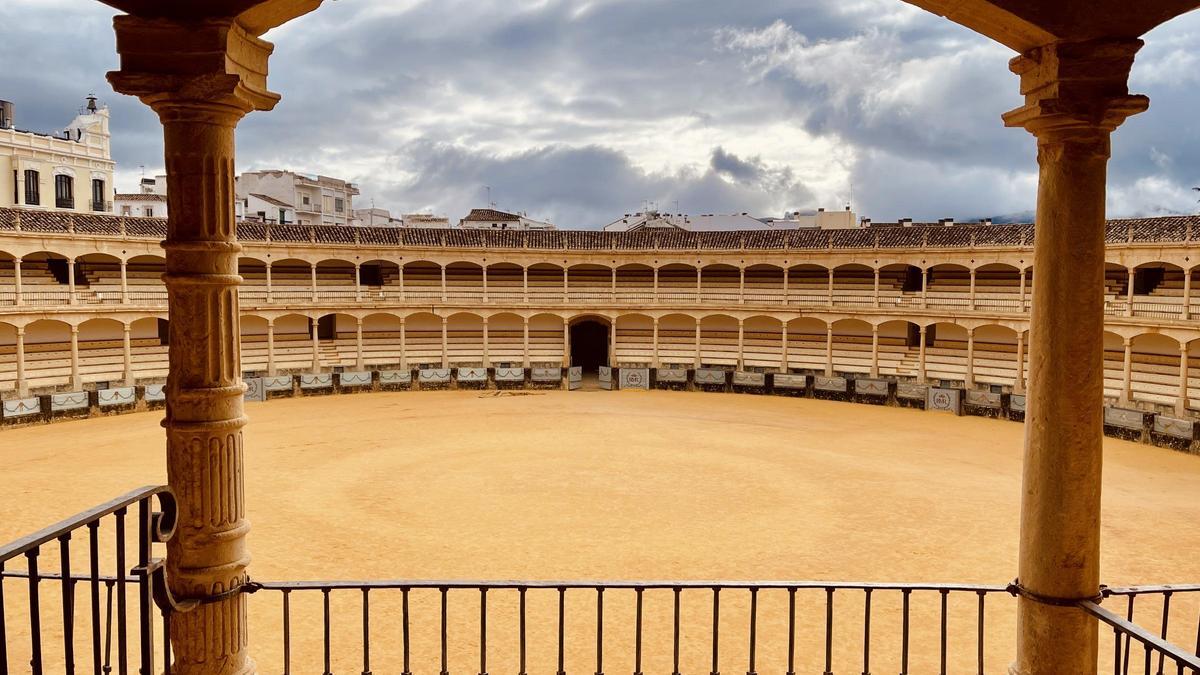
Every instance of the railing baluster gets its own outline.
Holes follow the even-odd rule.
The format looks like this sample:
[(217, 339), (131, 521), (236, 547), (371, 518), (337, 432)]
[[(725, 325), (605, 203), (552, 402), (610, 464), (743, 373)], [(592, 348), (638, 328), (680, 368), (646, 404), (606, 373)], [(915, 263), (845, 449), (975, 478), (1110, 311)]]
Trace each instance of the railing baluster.
[(910, 625), (910, 605), (911, 589), (902, 589), (903, 610), (902, 627), (902, 639), (901, 670), (900, 675), (908, 675), (909, 653)]
[(520, 666), (519, 675), (526, 675), (526, 594), (527, 590), (524, 586), (518, 589), (519, 595), (519, 654)]
[(565, 588), (560, 587), (558, 590), (558, 666), (557, 675), (565, 675), (564, 658), (565, 622)]
[(978, 631), (977, 640), (977, 657), (978, 675), (984, 675), (985, 661), (984, 649), (985, 635), (985, 592), (978, 590), (978, 620), (977, 627)]
[(947, 643), (948, 639), (947, 622), (947, 611), (948, 591), (943, 588), (940, 592), (941, 597), (940, 610), (940, 675), (947, 675)]
[(681, 588), (673, 587), (674, 599), (673, 622), (673, 666), (672, 675), (680, 675), (679, 668), (679, 659), (680, 651), (679, 647), (680, 631), (680, 598)]
[(1121, 654), (1122, 634), (1119, 627), (1114, 626), (1113, 630), (1114, 634), (1114, 675), (1121, 675)]
[(26, 553), (28, 574), (31, 649), (31, 672), (38, 675), (42, 672), (42, 656), (41, 652), (40, 627), (39, 577), (37, 560), (39, 549), (35, 547)]
[(324, 675), (332, 675), (331, 667), (330, 604), (330, 588), (322, 588), (323, 600), (323, 639)]
[(284, 675), (290, 675), (290, 658), (291, 654), (290, 625), (290, 590), (284, 589), (282, 594), (283, 596), (282, 606), (283, 620), (283, 669)]
[(596, 670), (595, 675), (603, 675), (603, 599), (604, 587), (597, 587), (597, 620), (596, 643)]
[(448, 675), (447, 658), (447, 614), (448, 588), (442, 587), (440, 590), (440, 625), (441, 675)]
[(172, 660), (170, 624), (168, 612), (164, 611), (161, 613), (163, 629), (163, 639), (164, 675), (171, 675), (172, 669)]
[(410, 670), (410, 653), (409, 630), (409, 588), (401, 587), (402, 603), (402, 640), (403, 662), (403, 670), (402, 675), (411, 675)]
[[(1129, 669), (1131, 636), (1126, 636), (1125, 639), (1123, 662), (1123, 674), (1128, 675)], [(1127, 621), (1133, 623), (1135, 594), (1128, 595), (1127, 612)]]
[(643, 605), (643, 588), (635, 588), (636, 601), (635, 638), (635, 660), (634, 675), (643, 675), (641, 668), (642, 658), (642, 627)]
[(61, 589), (64, 656), (64, 668), (67, 675), (71, 675), (75, 672), (74, 657), (73, 582), (71, 578), (70, 553), (70, 543), (71, 536), (68, 532), (58, 538), (60, 551)]
[[(1172, 592), (1168, 590), (1163, 593), (1163, 601), (1161, 619), (1161, 638), (1166, 641), (1170, 614), (1170, 604)], [(1163, 675), (1164, 659), (1164, 655), (1160, 652), (1159, 657), (1157, 675)]]
[(785, 675), (795, 675), (794, 661), (795, 653), (795, 606), (796, 588), (788, 588), (789, 604), (788, 637), (788, 667)]
[(863, 675), (870, 675), (870, 649), (871, 627), (871, 612), (872, 590), (871, 588), (864, 589), (865, 594), (864, 607), (864, 642)]
[(371, 675), (370, 660), (370, 620), (369, 597), (369, 589), (365, 587), (362, 590), (362, 631), (363, 653), (363, 666), (362, 675)]
[[(152, 614), (153, 608), (149, 576), (143, 576), (138, 580), (140, 653), (141, 671), (142, 675), (150, 675), (154, 670), (153, 645), (153, 629)], [(146, 497), (138, 501), (138, 551), (137, 555), (139, 568), (145, 570), (148, 564), (151, 550), (151, 497)]]
[(756, 643), (757, 621), (757, 588), (750, 588), (751, 598), (748, 654), (749, 654), (747, 675), (756, 675)]
[(479, 675), (487, 675), (487, 588), (480, 588), (480, 664)]
[(128, 675), (128, 663), (127, 659), (128, 647), (127, 624), (126, 579), (125, 524), (126, 509), (122, 508), (114, 512), (115, 522), (116, 572), (116, 611), (117, 645), (117, 667), (119, 675)]
[(832, 651), (833, 629), (833, 599), (834, 589), (830, 587), (826, 587), (826, 615), (825, 638), (825, 669), (823, 675), (833, 675), (832, 668)]
[(711, 675), (719, 675), (719, 667), (718, 663), (719, 659), (719, 598), (720, 588), (713, 588), (712, 628), (712, 652)]
[(0, 561), (0, 673), (8, 673), (7, 635), (5, 602), (4, 597), (4, 561)]
[(111, 659), (112, 651), (112, 633), (114, 581), (106, 581), (106, 601), (105, 620), (104, 651), (104, 663), (101, 671), (106, 675), (112, 672), (112, 663)]
[(99, 559), (98, 542), (99, 534), (98, 530), (100, 522), (98, 519), (88, 523), (90, 596), (91, 604), (91, 629), (93, 673), (98, 675), (101, 671), (100, 601), (99, 584)]

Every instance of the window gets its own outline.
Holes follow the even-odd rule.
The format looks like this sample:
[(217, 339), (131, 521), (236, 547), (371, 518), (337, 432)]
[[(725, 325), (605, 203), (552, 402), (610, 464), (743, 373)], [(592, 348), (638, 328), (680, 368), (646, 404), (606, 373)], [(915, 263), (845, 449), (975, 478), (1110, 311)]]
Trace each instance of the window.
[(154, 211), (152, 207), (145, 207), (144, 209), (144, 213), (145, 217), (154, 217)]
[(344, 199), (340, 198), (335, 198), (334, 203), (334, 208), (337, 213), (343, 213), (345, 205)]
[(55, 176), (55, 204), (57, 208), (66, 208), (70, 209), (74, 208), (73, 187), (73, 177), (66, 175), (60, 174)]
[(131, 207), (128, 205), (121, 205), (121, 215), (126, 216), (131, 216)]
[(24, 174), (25, 184), (25, 203), (28, 205), (40, 205), (39, 174), (36, 170), (26, 170)]
[(92, 211), (105, 211), (105, 182), (101, 179), (92, 179)]
[(311, 204), (309, 196), (304, 196), (303, 199), (303, 204), (307, 206)]

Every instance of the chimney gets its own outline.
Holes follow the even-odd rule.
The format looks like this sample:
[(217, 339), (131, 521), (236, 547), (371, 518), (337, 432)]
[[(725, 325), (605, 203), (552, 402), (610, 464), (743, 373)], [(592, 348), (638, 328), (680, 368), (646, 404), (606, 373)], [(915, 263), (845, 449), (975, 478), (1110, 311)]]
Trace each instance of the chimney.
[(952, 226), (956, 223), (953, 218), (944, 218), (939, 220), (939, 224), (943, 226)]
[(901, 218), (899, 221), (899, 225), (903, 227), (912, 227), (912, 218)]
[(982, 225), (986, 226), (990, 226), (994, 223), (993, 222), (991, 218), (985, 218), (980, 221), (981, 226)]
[(867, 228), (871, 226), (871, 219), (863, 216), (860, 220), (861, 227)]
[(9, 129), (13, 127), (14, 123), (14, 115), (15, 111), (13, 102), (0, 100), (0, 129)]

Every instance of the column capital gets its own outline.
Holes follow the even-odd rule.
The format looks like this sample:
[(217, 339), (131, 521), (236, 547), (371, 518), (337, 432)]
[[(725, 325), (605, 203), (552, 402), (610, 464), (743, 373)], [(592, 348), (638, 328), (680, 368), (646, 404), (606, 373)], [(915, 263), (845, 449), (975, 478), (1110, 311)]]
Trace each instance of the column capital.
[(72, 324), (71, 326), (70, 324), (70, 330), (72, 335), (77, 335), (79, 332), (79, 326), (77, 325)]
[(25, 334), (25, 326), (21, 325), (15, 327), (17, 337), (23, 337)]
[(363, 325), (364, 319), (361, 317), (356, 317), (356, 325), (361, 327)]
[(1031, 50), (1010, 60), (1010, 69), (1020, 77), (1020, 88), (1026, 104), (1001, 116), (1008, 127), (1023, 127), (1038, 138), (1041, 145), (1068, 142), (1089, 142), (1098, 144), (1096, 152), (1107, 158), (1109, 152), (1108, 135), (1128, 117), (1146, 110), (1150, 101), (1145, 95), (1131, 95), (1128, 91), (1128, 77), (1136, 52), (1144, 45), (1140, 39), (1051, 43)]
[(204, 118), (233, 125), (242, 116), (254, 110), (271, 110), (281, 97), (266, 89), (267, 61), (273, 50), (272, 44), (251, 34), (234, 18), (211, 19), (193, 22), (182, 22), (120, 14), (114, 19), (117, 47), (120, 58), (120, 70), (108, 72), (107, 78), (117, 92), (138, 97), (163, 118)]

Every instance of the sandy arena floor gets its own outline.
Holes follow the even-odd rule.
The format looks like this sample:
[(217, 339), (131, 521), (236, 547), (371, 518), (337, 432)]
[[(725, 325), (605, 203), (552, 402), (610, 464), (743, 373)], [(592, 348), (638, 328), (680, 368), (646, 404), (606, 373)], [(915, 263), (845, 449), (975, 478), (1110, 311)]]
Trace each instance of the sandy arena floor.
[[(297, 399), (250, 405), (246, 461), (253, 576), (258, 579), (802, 579), (1006, 583), (1015, 575), (1022, 426), (1014, 423), (811, 400), (665, 392), (549, 392), (497, 397), (494, 392), (422, 392)], [(138, 486), (165, 480), (159, 412), (0, 431), (5, 463), (0, 541), (7, 541)], [(1114, 584), (1200, 581), (1200, 457), (1108, 439), (1105, 458), (1104, 581)], [(478, 594), (452, 592), (450, 672), (477, 674)], [(605, 671), (631, 673), (632, 592), (612, 591), (605, 598)], [(489, 594), (489, 671), (515, 674), (515, 592)], [(685, 592), (683, 672), (709, 672), (711, 594)], [(786, 595), (763, 593), (759, 601), (759, 671), (785, 671)], [(580, 593), (569, 601), (567, 672), (595, 672), (594, 595)], [(293, 658), (299, 672), (319, 672), (320, 594), (293, 599)], [(530, 595), (530, 673), (553, 672), (556, 605), (551, 591)], [(398, 672), (397, 596), (372, 595), (372, 654), (375, 673)], [(279, 596), (261, 593), (251, 599), (254, 650), (263, 672), (279, 672)], [(413, 593), (413, 672), (438, 672), (436, 595)], [(645, 672), (670, 672), (670, 593), (647, 595)], [(362, 595), (348, 590), (334, 599), (335, 662), (356, 673)], [(722, 670), (745, 673), (746, 598), (722, 596)], [(862, 597), (841, 593), (838, 618), (840, 671), (861, 672)], [(873, 671), (895, 672), (898, 599), (878, 594), (873, 623)], [(803, 596), (797, 665), (817, 664), (823, 642), (824, 593)], [(989, 599), (988, 671), (1003, 672), (1011, 648), (1012, 600)], [(914, 603), (915, 662), (933, 667), (937, 629), (936, 596)], [(974, 667), (974, 597), (951, 612), (962, 625), (952, 647), (964, 671)]]

